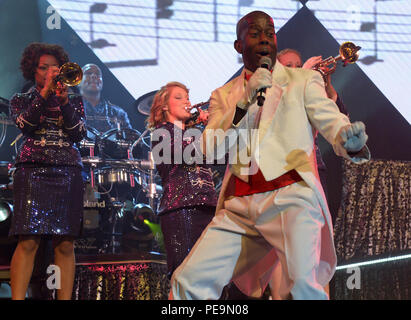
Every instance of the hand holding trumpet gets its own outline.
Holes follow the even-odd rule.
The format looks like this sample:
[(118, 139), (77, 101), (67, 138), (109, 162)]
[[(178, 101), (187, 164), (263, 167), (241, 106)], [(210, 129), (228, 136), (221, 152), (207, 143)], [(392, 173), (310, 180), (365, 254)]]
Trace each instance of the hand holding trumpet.
[(44, 85), (40, 92), (40, 93), (44, 99), (47, 99), (50, 93), (55, 93), (59, 100), (62, 106), (68, 103), (68, 86), (73, 86), (77, 85), (81, 82), (83, 75), (82, 71), (79, 65), (75, 63), (68, 62), (64, 64), (60, 69), (56, 66), (52, 66), (48, 67), (45, 77)]
[(322, 56), (320, 55), (321, 56), (316, 56), (310, 57), (310, 58), (306, 60), (302, 67), (304, 69), (312, 69), (318, 64), (322, 61)]
[(199, 109), (199, 112), (198, 121), (204, 124), (208, 124), (209, 112), (205, 110)]
[[(186, 127), (190, 127), (201, 123), (205, 125), (208, 123), (209, 114), (208, 110), (204, 110), (200, 107), (206, 105), (210, 102), (209, 101), (205, 102), (199, 103), (190, 107), (190, 111), (192, 115), (188, 121), (186, 121)], [(195, 110), (194, 112), (191, 110)]]
[[(332, 87), (331, 78), (331, 74), (334, 73), (335, 69), (331, 69), (326, 66), (321, 68), (321, 72), (320, 72), (323, 76), (325, 87), (327, 94), (327, 96), (335, 102), (337, 98), (337, 93), (333, 86)], [(305, 63), (303, 64), (302, 68), (307, 69), (312, 69), (317, 70), (316, 67), (317, 66), (323, 61), (321, 56), (314, 56), (308, 59), (307, 59)]]
[(62, 106), (68, 103), (68, 89), (66, 85), (59, 81), (55, 81), (60, 73), (59, 68), (55, 66), (50, 66), (47, 71), (44, 86), (41, 90), (40, 92), (41, 96), (45, 99), (47, 99), (50, 94), (54, 92), (58, 98)]

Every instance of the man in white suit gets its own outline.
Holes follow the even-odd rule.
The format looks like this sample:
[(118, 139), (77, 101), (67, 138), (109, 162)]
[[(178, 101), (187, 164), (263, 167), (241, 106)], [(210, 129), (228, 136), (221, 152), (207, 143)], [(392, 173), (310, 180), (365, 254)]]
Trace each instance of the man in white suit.
[[(304, 299), (329, 299), (323, 287), (332, 277), (335, 271), (336, 261), (330, 214), (319, 179), (315, 158), (314, 139), (317, 129), (333, 146), (336, 154), (360, 163), (368, 160), (370, 156), (365, 144), (367, 139), (364, 124), (360, 122), (351, 124), (348, 118), (340, 112), (334, 102), (327, 98), (322, 77), (317, 71), (286, 68), (276, 61), (277, 47), (273, 19), (264, 12), (254, 11), (243, 17), (237, 24), (237, 39), (234, 43), (235, 50), (243, 56), (244, 67), (241, 75), (213, 92), (211, 97), (209, 121), (203, 136), (203, 152), (209, 157), (213, 155), (222, 156), (226, 150), (217, 146), (221, 143), (216, 132), (230, 133), (232, 143), (233, 133), (249, 133), (245, 139), (238, 139), (230, 145), (230, 163), (225, 175), (214, 219), (204, 231), (189, 255), (175, 272), (171, 281), (173, 299), (218, 299), (224, 286), (232, 280), (243, 293), (257, 297), (263, 293), (275, 263), (281, 263), (283, 271), (280, 294), (283, 298)], [(263, 106), (258, 106), (256, 99), (261, 89), (265, 90), (265, 100)], [(268, 57), (275, 66), (267, 68), (260, 67), (262, 61)], [(242, 152), (249, 155), (249, 161), (238, 161)]]

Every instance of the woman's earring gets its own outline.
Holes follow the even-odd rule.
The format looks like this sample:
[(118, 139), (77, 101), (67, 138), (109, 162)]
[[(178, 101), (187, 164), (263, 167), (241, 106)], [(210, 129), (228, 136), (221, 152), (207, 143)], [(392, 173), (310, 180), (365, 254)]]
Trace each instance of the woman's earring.
[(163, 106), (163, 111), (168, 111), (168, 106)]

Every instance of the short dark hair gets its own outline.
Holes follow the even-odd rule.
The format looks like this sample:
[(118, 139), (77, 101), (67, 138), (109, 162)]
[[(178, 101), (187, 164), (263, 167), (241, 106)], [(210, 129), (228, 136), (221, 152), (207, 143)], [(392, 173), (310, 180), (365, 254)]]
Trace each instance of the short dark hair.
[(265, 12), (256, 10), (258, 11), (254, 11), (250, 12), (241, 18), (237, 23), (236, 28), (236, 32), (237, 40), (240, 40), (242, 30), (244, 25), (247, 24), (248, 26), (248, 23), (247, 19), (251, 16), (256, 15), (264, 15), (271, 18), (272, 20), (272, 17)]
[(62, 47), (58, 45), (52, 44), (34, 42), (28, 45), (24, 50), (21, 60), (20, 65), (20, 69), (22, 70), (23, 76), (25, 79), (35, 82), (35, 77), (36, 69), (38, 66), (39, 60), (42, 55), (51, 55), (55, 57), (58, 62), (60, 66), (69, 61), (68, 55)]

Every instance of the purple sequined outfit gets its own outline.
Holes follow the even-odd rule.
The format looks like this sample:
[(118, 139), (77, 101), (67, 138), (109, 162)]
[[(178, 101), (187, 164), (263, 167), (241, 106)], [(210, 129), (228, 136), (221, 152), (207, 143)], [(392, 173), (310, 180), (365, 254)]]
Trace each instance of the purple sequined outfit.
[[(184, 161), (184, 157), (179, 157), (174, 150), (180, 150), (183, 156), (185, 148), (192, 143), (193, 139), (185, 135), (186, 131), (168, 122), (156, 128), (156, 134), (152, 135), (159, 137), (158, 141), (152, 141), (154, 158), (158, 172), (162, 181), (163, 193), (160, 204), (159, 211), (166, 250), (169, 275), (177, 268), (187, 255), (205, 228), (214, 216), (217, 197), (212, 177), (212, 172), (210, 166), (206, 164), (188, 164)], [(167, 150), (171, 152), (171, 163), (159, 163), (155, 153), (156, 145), (159, 149), (160, 143), (164, 146), (170, 146)], [(160, 157), (164, 157), (164, 152), (159, 152)]]
[(13, 177), (14, 209), (9, 235), (57, 235), (78, 236), (80, 232), (82, 219), (84, 186), (81, 174), (82, 165), (80, 154), (74, 143), (79, 142), (86, 134), (84, 123), (84, 111), (81, 96), (69, 96), (69, 103), (62, 106), (55, 95), (49, 96), (47, 100), (43, 99), (37, 89), (33, 88), (27, 93), (14, 95), (11, 101), (11, 114), (18, 128), (22, 131), (23, 137), (15, 163), (16, 169)]

